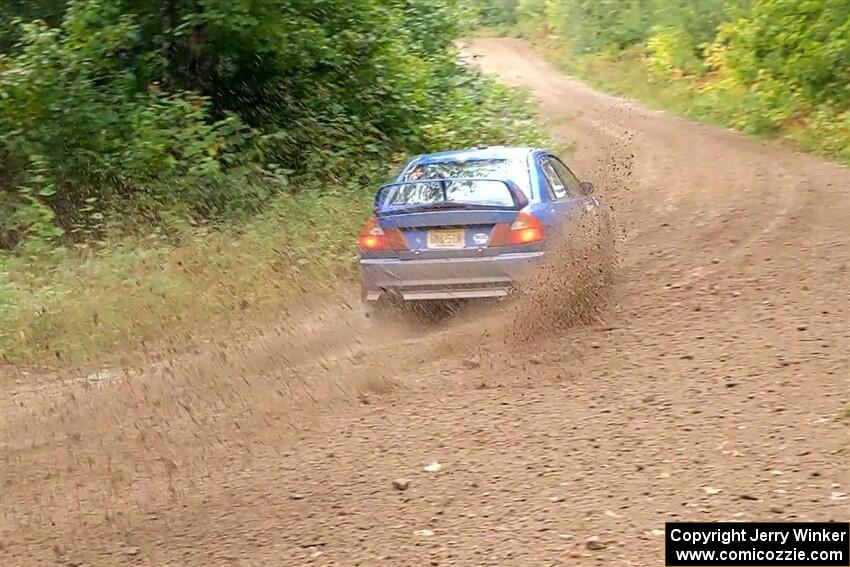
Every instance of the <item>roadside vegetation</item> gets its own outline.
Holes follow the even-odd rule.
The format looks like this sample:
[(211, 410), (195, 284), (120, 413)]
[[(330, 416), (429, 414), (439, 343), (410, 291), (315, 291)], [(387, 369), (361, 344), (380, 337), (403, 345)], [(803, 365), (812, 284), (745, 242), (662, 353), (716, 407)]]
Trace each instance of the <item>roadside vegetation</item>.
[(508, 89), (457, 63), (453, 41), (468, 31), (476, 16), (460, 0), (256, 0), (248, 4), (221, 0), (53, 0), (36, 3), (14, 0), (0, 4), (0, 364), (96, 362), (139, 344), (225, 323), (239, 313), (272, 313), (353, 276), (357, 232), (368, 212), (374, 188), (411, 154), (457, 146), (540, 142), (531, 107), (523, 94)]
[(521, 35), (529, 39), (553, 61), (568, 72), (589, 81), (593, 86), (698, 120), (730, 127), (758, 137), (784, 140), (799, 148), (850, 164), (850, 2), (829, 0), (522, 0), (478, 0), (485, 30), (505, 35)]

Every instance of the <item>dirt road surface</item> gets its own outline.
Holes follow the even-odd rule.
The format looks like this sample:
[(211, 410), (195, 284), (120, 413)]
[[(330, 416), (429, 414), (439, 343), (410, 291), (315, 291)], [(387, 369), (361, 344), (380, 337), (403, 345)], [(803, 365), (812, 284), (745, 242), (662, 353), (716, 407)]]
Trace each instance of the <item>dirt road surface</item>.
[[(516, 40), (479, 40), (470, 47), (484, 69), (531, 90), (556, 140), (576, 145), (575, 166), (615, 208), (624, 231), (621, 265), (611, 307), (597, 323), (537, 334), (503, 333), (518, 317), (495, 312), (436, 327), (377, 329), (343, 306), (244, 342), (222, 339), (176, 361), (162, 360), (135, 375), (109, 374), (50, 384), (8, 379), (3, 390), (1, 565), (291, 566), (454, 565), (661, 565), (665, 520), (847, 520), (850, 516), (850, 421), (845, 415), (850, 395), (850, 171), (815, 157), (758, 144), (725, 130), (694, 124), (599, 93), (565, 77)], [(423, 470), (432, 461), (443, 465), (438, 473)]]

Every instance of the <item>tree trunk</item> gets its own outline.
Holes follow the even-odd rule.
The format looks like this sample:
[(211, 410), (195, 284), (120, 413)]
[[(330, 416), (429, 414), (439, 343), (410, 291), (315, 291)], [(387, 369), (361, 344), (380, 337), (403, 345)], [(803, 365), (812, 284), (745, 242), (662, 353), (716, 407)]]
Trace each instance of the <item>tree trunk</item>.
[[(189, 39), (189, 52), (188, 71), (190, 87), (197, 92), (203, 92), (203, 73), (204, 69), (203, 54), (206, 38), (206, 27), (205, 23), (198, 23), (194, 27)], [(196, 0), (193, 7), (195, 14), (200, 14), (203, 9)]]
[(163, 36), (163, 41), (161, 51), (163, 62), (163, 73), (162, 80), (165, 87), (170, 89), (174, 86), (175, 80), (175, 75), (174, 71), (175, 63), (175, 51), (174, 30), (176, 25), (177, 13), (177, 0), (163, 0), (162, 20)]

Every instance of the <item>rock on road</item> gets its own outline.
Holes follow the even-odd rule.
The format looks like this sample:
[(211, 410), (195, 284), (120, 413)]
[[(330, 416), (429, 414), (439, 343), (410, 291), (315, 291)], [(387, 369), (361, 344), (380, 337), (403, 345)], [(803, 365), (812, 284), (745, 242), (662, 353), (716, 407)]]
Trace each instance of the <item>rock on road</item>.
[[(534, 346), (489, 344), (475, 320), (451, 330), (398, 333), (370, 350), (369, 328), (353, 328), (359, 340), (338, 338), (339, 353), (364, 342), (354, 357), (324, 351), (328, 361), (312, 366), (292, 355), (284, 370), (269, 352), (249, 360), (199, 363), (192, 372), (169, 368), (133, 382), (69, 387), (67, 392), (27, 394), (4, 390), (0, 554), (2, 565), (325, 566), (661, 564), (665, 520), (847, 520), (850, 516), (850, 422), (844, 414), (850, 398), (850, 171), (825, 160), (758, 143), (722, 129), (698, 125), (597, 92), (561, 74), (518, 40), (486, 39), (470, 45), (483, 69), (531, 90), (556, 141), (576, 144), (575, 169), (613, 203), (625, 232), (615, 305), (602, 323), (536, 338)], [(332, 327), (351, 316), (330, 317)]]

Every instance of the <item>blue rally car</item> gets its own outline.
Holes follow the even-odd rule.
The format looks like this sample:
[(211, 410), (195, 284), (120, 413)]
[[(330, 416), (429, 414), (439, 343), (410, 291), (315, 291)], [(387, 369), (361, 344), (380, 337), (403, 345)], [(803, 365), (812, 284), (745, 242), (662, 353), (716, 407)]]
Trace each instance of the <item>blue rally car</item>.
[(417, 156), (402, 171), (394, 182), (381, 187), (376, 194), (374, 212), (363, 228), (359, 237), (362, 298), (368, 306), (383, 299), (411, 301), (488, 298), (508, 295), (516, 283), (525, 279), (542, 260), (569, 219), (589, 214), (597, 220), (610, 214), (596, 196), (591, 182), (581, 182), (565, 163), (552, 153), (542, 149), (510, 147), (487, 147)]

